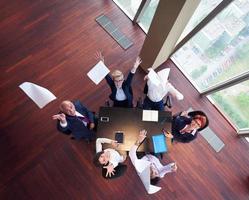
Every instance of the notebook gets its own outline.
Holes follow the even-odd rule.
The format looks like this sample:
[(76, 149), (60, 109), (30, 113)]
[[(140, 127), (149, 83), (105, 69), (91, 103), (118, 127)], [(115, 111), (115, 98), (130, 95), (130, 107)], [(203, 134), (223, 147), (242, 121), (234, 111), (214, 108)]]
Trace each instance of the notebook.
[(157, 135), (153, 135), (152, 138), (153, 145), (154, 149), (154, 153), (163, 153), (167, 152), (167, 147), (165, 139), (165, 136), (163, 134), (159, 134)]

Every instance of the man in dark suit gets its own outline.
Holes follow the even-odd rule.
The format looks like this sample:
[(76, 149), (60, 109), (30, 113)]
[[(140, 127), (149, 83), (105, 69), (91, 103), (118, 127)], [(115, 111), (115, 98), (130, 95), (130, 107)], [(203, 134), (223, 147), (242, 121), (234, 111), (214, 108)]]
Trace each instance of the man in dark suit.
[(52, 116), (53, 120), (57, 120), (57, 129), (63, 133), (66, 134), (72, 134), (73, 137), (78, 140), (82, 138), (89, 139), (93, 139), (95, 136), (95, 132), (92, 130), (95, 128), (94, 115), (93, 113), (88, 110), (85, 106), (84, 107), (78, 99), (74, 102), (68, 101), (70, 100), (66, 100), (61, 103), (60, 108), (61, 112), (58, 114)]

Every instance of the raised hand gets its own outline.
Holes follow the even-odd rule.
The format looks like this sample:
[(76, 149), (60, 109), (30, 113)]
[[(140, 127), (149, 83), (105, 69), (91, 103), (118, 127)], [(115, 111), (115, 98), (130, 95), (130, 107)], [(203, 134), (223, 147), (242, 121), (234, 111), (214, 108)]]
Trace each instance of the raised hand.
[(171, 166), (171, 171), (174, 172), (177, 170), (177, 166), (176, 163), (172, 163)]
[(102, 167), (107, 169), (106, 176), (106, 177), (109, 176), (110, 177), (115, 174), (114, 166), (112, 164), (104, 167)]
[(118, 142), (116, 140), (112, 140), (111, 143), (111, 145), (114, 147), (112, 148), (117, 148), (118, 146)]
[(102, 51), (97, 51), (95, 54), (95, 59), (98, 60), (102, 60), (100, 61), (104, 62), (104, 57), (102, 53), (100, 52)]
[(140, 143), (143, 142), (144, 139), (146, 138), (147, 132), (146, 130), (141, 130), (138, 137), (138, 140)]
[(136, 70), (141, 63), (142, 61), (140, 57), (137, 57), (133, 67), (131, 71), (133, 73), (137, 72), (136, 71)]
[(52, 116), (53, 121), (54, 120), (58, 120), (62, 122), (63, 123), (67, 122), (66, 121), (66, 117), (64, 113), (60, 113), (62, 114), (57, 114)]

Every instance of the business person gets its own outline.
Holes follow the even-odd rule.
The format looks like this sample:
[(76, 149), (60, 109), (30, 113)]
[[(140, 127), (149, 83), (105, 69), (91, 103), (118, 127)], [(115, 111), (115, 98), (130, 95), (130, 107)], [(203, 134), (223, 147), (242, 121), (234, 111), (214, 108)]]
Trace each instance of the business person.
[[(166, 165), (162, 165), (159, 160), (158, 158), (153, 155), (149, 154), (147, 154), (141, 158), (141, 160), (145, 160), (150, 162), (150, 173), (151, 183), (152, 185), (156, 185), (160, 179), (161, 178), (162, 178), (168, 173), (175, 172), (177, 169), (176, 163), (174, 162), (170, 163)], [(137, 170), (138, 163), (140, 159), (137, 158), (136, 152), (141, 143), (143, 142), (146, 137), (147, 132), (146, 130), (142, 130), (139, 134), (137, 140), (133, 146), (131, 148), (129, 152), (129, 156), (133, 165), (134, 165), (135, 169)]]
[(82, 138), (89, 139), (93, 139), (95, 136), (95, 132), (93, 131), (96, 125), (96, 120), (93, 113), (86, 108), (79, 100), (74, 101), (74, 102), (68, 100), (64, 100), (60, 105), (60, 113), (52, 116), (52, 120), (57, 120), (57, 129), (61, 132), (65, 134), (72, 134), (74, 138), (78, 140)]
[[(138, 56), (132, 68), (127, 77), (127, 79), (125, 79), (124, 74), (119, 70), (114, 70), (111, 75), (107, 74), (105, 78), (111, 90), (111, 95), (110, 93), (109, 97), (113, 102), (113, 106), (116, 107), (129, 107), (127, 108), (133, 107), (133, 94), (131, 85), (133, 77), (138, 67), (141, 63), (142, 62), (140, 58)], [(102, 60), (104, 63), (104, 56), (100, 53), (102, 52), (97, 52), (95, 57), (98, 59)]]
[(171, 138), (176, 141), (184, 143), (187, 143), (192, 141), (197, 138), (199, 132), (207, 127), (209, 123), (208, 118), (204, 112), (202, 111), (194, 111), (190, 112), (184, 111), (173, 116), (171, 133), (165, 132), (164, 131), (165, 136)]
[[(144, 78), (144, 79), (146, 82), (144, 89), (144, 94), (145, 92), (146, 96), (143, 103), (143, 109), (150, 110), (156, 110), (163, 111), (164, 109), (164, 97), (169, 93), (175, 98), (178, 100), (183, 100), (184, 96), (167, 80), (163, 80), (158, 84), (153, 83), (148, 76), (147, 74)], [(164, 78), (167, 79), (167, 77)]]
[[(118, 145), (117, 141), (106, 138), (98, 138), (96, 141), (96, 154), (93, 161), (95, 165), (95, 166), (104, 168), (102, 172), (106, 172), (102, 175), (106, 178), (114, 178), (118, 177), (122, 175), (126, 169), (126, 165), (122, 165), (119, 163), (123, 163), (126, 159), (126, 155), (120, 155), (120, 153), (119, 152), (114, 149), (116, 149)], [(104, 150), (103, 151), (103, 146), (102, 146), (104, 143), (111, 144), (113, 148), (108, 148)]]

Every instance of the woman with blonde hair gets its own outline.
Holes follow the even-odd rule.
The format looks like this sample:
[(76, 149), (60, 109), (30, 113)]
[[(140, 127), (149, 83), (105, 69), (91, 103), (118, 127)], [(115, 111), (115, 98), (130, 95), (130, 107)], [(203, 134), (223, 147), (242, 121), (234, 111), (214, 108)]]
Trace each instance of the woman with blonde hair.
[[(107, 74), (105, 78), (111, 90), (111, 95), (110, 93), (109, 97), (113, 102), (113, 106), (116, 107), (133, 107), (133, 94), (131, 85), (133, 77), (138, 67), (141, 63), (142, 62), (140, 58), (141, 57), (137, 57), (133, 67), (129, 73), (127, 77), (127, 79), (125, 79), (124, 74), (119, 70), (114, 70), (111, 75)], [(104, 63), (104, 56), (100, 53), (102, 52), (97, 52), (96, 57), (103, 61)]]

